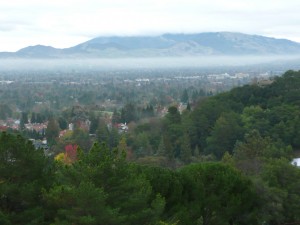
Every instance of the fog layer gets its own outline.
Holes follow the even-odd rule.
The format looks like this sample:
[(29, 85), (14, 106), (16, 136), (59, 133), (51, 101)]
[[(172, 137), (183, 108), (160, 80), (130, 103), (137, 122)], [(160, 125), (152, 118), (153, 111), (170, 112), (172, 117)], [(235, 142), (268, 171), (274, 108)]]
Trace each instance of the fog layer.
[(192, 67), (196, 68), (207, 67), (221, 67), (242, 66), (264, 64), (269, 64), (274, 66), (279, 65), (292, 65), (293, 69), (300, 67), (300, 55), (296, 56), (241, 56), (237, 57), (227, 56), (214, 56), (192, 57), (182, 57), (160, 58), (134, 58), (112, 59), (77, 59), (79, 58), (73, 59), (0, 59), (0, 71), (17, 71), (21, 70), (25, 71), (48, 70), (62, 71), (69, 70), (87, 71), (90, 70), (115, 70), (128, 69), (151, 68), (177, 68)]

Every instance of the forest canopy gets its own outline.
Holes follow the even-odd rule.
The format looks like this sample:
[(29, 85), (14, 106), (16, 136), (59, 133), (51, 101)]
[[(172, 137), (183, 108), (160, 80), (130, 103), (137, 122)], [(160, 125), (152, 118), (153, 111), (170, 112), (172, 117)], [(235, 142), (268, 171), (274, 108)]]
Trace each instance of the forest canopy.
[[(296, 224), (300, 219), (300, 169), (290, 163), (293, 155), (300, 147), (300, 100), (300, 71), (287, 71), (282, 77), (276, 77), (268, 86), (251, 85), (235, 88), (230, 91), (209, 97), (201, 97), (196, 105), (180, 113), (176, 106), (170, 106), (165, 117), (135, 124), (131, 132), (120, 134), (108, 129), (100, 119), (95, 127), (96, 141), (91, 143), (88, 136), (81, 129), (65, 136), (64, 142), (53, 143), (58, 148), (64, 146), (56, 155), (50, 156), (17, 133), (4, 132), (0, 133), (0, 224), (8, 225), (17, 224), (53, 224), (57, 225), (70, 224), (195, 224), (203, 225), (264, 224)], [(54, 131), (45, 133), (56, 142), (56, 136), (60, 126), (65, 125), (63, 120), (59, 122), (52, 118), (51, 125)], [(75, 116), (85, 117), (84, 111), (77, 108), (69, 113)], [(123, 109), (129, 112), (134, 106), (130, 105)], [(10, 115), (9, 110), (2, 115)], [(24, 122), (27, 115), (23, 115)]]

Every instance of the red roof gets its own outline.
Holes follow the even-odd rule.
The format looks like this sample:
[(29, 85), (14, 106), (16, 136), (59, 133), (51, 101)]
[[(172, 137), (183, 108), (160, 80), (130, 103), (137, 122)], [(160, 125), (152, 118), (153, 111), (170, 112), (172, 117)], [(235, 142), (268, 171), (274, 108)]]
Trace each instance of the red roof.
[(7, 131), (8, 127), (6, 126), (0, 126), (0, 131)]

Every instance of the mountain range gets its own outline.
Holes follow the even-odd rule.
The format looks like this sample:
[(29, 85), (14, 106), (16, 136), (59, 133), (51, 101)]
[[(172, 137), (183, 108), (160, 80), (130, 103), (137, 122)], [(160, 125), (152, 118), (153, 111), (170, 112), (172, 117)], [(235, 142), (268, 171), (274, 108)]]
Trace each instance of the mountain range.
[(25, 47), (16, 52), (0, 52), (0, 58), (91, 58), (98, 58), (146, 57), (172, 57), (214, 55), (227, 55), (231, 56), (250, 55), (300, 55), (300, 43), (295, 42), (285, 39), (279, 39), (256, 35), (250, 35), (241, 33), (225, 32), (212, 32), (208, 33), (186, 34), (166, 34), (159, 36), (138, 36), (124, 37), (120, 36), (104, 37), (98, 37), (72, 47), (60, 49), (49, 46), (39, 45)]

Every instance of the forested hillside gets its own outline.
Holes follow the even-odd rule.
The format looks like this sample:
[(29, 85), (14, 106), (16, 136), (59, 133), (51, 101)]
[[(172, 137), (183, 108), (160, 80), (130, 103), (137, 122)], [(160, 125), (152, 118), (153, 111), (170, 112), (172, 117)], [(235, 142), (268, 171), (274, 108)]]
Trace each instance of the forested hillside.
[[(133, 131), (123, 135), (117, 147), (110, 146), (109, 143), (96, 143), (88, 150), (84, 151), (76, 145), (69, 144), (64, 151), (53, 158), (46, 157), (42, 150), (34, 148), (30, 142), (16, 134), (0, 133), (0, 224), (6, 225), (19, 224), (53, 224), (57, 225), (80, 224), (179, 224), (219, 225), (296, 224), (300, 222), (300, 169), (290, 163), (293, 153), (300, 148), (300, 72), (288, 71), (283, 76), (275, 78), (271, 84), (263, 86), (259, 84), (243, 86), (212, 97), (201, 97), (195, 106), (188, 105), (187, 109), (180, 114), (176, 106), (170, 106), (167, 115), (161, 119), (150, 119), (133, 127)], [(106, 141), (106, 136), (100, 136), (102, 141)]]
[(233, 89), (232, 91), (221, 94), (200, 103), (191, 114), (190, 119), (193, 123), (191, 134), (193, 138), (191, 142), (192, 147), (198, 145), (206, 153), (214, 153), (217, 158), (221, 158), (226, 150), (232, 154), (237, 141), (244, 141), (247, 136), (255, 130), (263, 138), (270, 139), (272, 143), (278, 146), (290, 146), (295, 150), (300, 148), (300, 135), (299, 131), (300, 119), (300, 87), (300, 72), (287, 71), (282, 77), (275, 78), (273, 83), (267, 86), (253, 85), (248, 85)]
[[(214, 158), (218, 160), (222, 159), (226, 151), (233, 156), (241, 144), (254, 135), (272, 145), (273, 150), (267, 154), (271, 156), (277, 157), (286, 152), (286, 153), (300, 149), (300, 132), (299, 128), (300, 124), (300, 72), (291, 71), (287, 71), (282, 77), (276, 77), (267, 85), (253, 84), (235, 88), (228, 92), (222, 93), (212, 97), (200, 97), (196, 106), (191, 110), (189, 106), (181, 115), (175, 106), (169, 107), (168, 114), (160, 121), (153, 121), (137, 126), (135, 130), (136, 132), (129, 137), (129, 142), (133, 147), (133, 149), (143, 149), (142, 153), (150, 155), (163, 156), (174, 162), (178, 159), (182, 162), (187, 163), (198, 161), (206, 157)], [(144, 142), (140, 143), (143, 138)]]

